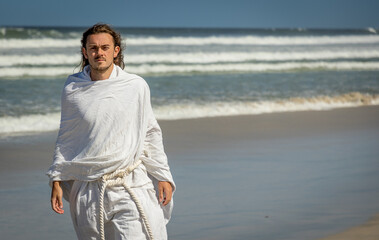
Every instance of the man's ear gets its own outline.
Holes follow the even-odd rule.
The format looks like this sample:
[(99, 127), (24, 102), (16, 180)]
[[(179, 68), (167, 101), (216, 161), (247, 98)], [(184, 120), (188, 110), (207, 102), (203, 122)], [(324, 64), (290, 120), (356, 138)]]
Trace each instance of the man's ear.
[(117, 46), (115, 48), (114, 54), (114, 58), (116, 58), (117, 57), (119, 52), (120, 52), (120, 48), (121, 47)]
[(88, 59), (87, 52), (86, 54), (86, 50), (83, 46), (82, 48), (82, 52), (85, 58)]

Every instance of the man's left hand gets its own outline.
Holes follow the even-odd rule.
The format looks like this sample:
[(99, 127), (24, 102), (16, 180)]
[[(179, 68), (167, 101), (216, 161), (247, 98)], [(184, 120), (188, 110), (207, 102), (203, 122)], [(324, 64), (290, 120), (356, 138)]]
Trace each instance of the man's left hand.
[(163, 206), (165, 206), (171, 201), (172, 197), (172, 187), (170, 183), (168, 182), (161, 182), (161, 180), (158, 184), (159, 196), (159, 202), (163, 204)]

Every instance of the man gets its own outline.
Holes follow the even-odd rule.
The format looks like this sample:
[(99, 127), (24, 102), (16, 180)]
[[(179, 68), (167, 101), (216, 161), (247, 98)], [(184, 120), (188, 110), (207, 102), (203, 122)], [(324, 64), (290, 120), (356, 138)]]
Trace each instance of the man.
[[(61, 122), (56, 145), (53, 163), (47, 172), (52, 187), (51, 202), (52, 209), (59, 214), (64, 214), (62, 197), (68, 200), (72, 219), (78, 239), (153, 239), (167, 239), (166, 225), (170, 217), (173, 205), (171, 198), (175, 187), (163, 148), (161, 130), (152, 112), (149, 88), (146, 82), (140, 77), (123, 71), (124, 67), (120, 35), (105, 24), (96, 24), (83, 33), (82, 44), (82, 71), (67, 78), (62, 94), (62, 103)], [(159, 192), (157, 197), (155, 189)]]

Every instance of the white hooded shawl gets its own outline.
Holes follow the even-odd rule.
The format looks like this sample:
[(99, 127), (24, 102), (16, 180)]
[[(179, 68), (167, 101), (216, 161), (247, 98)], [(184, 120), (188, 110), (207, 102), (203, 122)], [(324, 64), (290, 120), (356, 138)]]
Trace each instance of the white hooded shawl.
[[(88, 65), (82, 72), (69, 76), (63, 89), (61, 101), (61, 121), (55, 151), (53, 163), (47, 173), (51, 182), (72, 180), (87, 181), (97, 180), (105, 174), (130, 166), (141, 158), (143, 162), (143, 166), (152, 177), (159, 181), (169, 181), (175, 187), (164, 150), (162, 140), (161, 130), (153, 114), (150, 101), (150, 90), (145, 80), (136, 75), (127, 73), (115, 65), (113, 71), (109, 79), (96, 81), (91, 81)], [(141, 181), (133, 177), (131, 185), (144, 185)], [(149, 157), (141, 155), (144, 150), (150, 152)]]

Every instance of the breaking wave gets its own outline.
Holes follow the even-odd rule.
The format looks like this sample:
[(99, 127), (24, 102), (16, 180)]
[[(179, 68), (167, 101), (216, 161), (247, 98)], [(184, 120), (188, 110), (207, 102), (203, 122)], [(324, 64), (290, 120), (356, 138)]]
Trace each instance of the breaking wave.
[[(269, 45), (273, 46), (288, 45), (324, 45), (347, 44), (374, 44), (379, 43), (379, 35), (342, 35), (340, 36), (268, 36), (236, 36), (230, 37), (228, 36), (190, 37), (130, 37), (124, 36), (125, 44), (137, 46), (142, 45), (178, 45), (185, 46), (190, 45), (194, 46), (209, 45), (253, 45), (262, 46)], [(38, 38), (36, 39), (0, 39), (0, 49), (41, 48), (55, 48), (80, 47), (80, 38), (57, 39), (53, 38)]]
[(313, 111), (328, 110), (337, 108), (354, 107), (369, 105), (379, 105), (379, 95), (362, 94), (357, 92), (353, 92), (351, 93), (345, 94), (333, 97), (327, 96), (321, 96), (309, 98), (292, 98), (274, 101), (242, 102), (220, 102), (208, 103), (203, 105), (189, 104), (180, 104), (157, 107), (154, 111), (158, 119), (165, 120), (185, 119), (209, 117), (224, 116), (247, 115), (253, 115), (269, 113), (282, 112), (309, 111)]
[[(185, 63), (194, 64), (199, 63), (203, 63), (207, 64), (212, 63), (233, 63), (238, 62), (261, 61), (261, 62), (274, 61), (325, 60), (348, 59), (366, 59), (379, 58), (379, 50), (373, 50), (349, 51), (345, 50), (345, 51), (289, 52), (216, 52), (170, 53), (142, 54), (135, 55), (129, 53), (126, 57), (127, 63), (137, 64), (154, 63), (168, 63), (172, 64)], [(4, 67), (26, 65), (30, 66), (51, 65), (77, 65), (80, 61), (80, 54), (74, 54), (68, 55), (64, 54), (44, 54), (40, 55), (4, 55), (0, 56), (0, 67)]]
[[(275, 72), (279, 71), (328, 70), (379, 70), (379, 62), (375, 61), (367, 62), (348, 61), (338, 62), (333, 62), (319, 61), (317, 62), (293, 62), (271, 63), (239, 63), (217, 64), (170, 65), (160, 64), (144, 64), (136, 66), (128, 65), (125, 70), (128, 72), (143, 75), (163, 75), (178, 74), (201, 73), (213, 73), (252, 72)], [(39, 76), (41, 77), (46, 76), (66, 76), (74, 73), (74, 67), (12, 67), (8, 68), (1, 68), (0, 78), (10, 77)]]
[[(155, 107), (154, 112), (158, 120), (166, 120), (185, 119), (224, 116), (249, 115), (253, 115), (280, 112), (307, 111), (313, 111), (328, 110), (338, 108), (366, 106), (367, 105), (379, 105), (379, 95), (374, 95), (364, 94), (357, 92), (354, 92), (336, 96), (320, 96), (308, 98), (292, 98), (273, 101), (241, 102), (213, 102), (200, 104), (192, 103), (175, 104)], [(26, 132), (40, 132), (57, 130), (59, 127), (60, 113), (52, 113), (44, 115), (29, 115), (18, 117), (0, 117), (0, 135), (8, 135)]]

